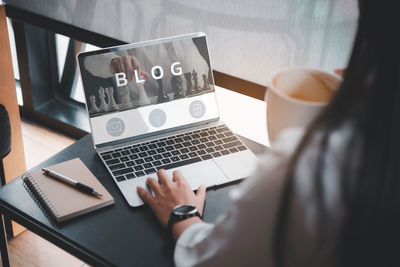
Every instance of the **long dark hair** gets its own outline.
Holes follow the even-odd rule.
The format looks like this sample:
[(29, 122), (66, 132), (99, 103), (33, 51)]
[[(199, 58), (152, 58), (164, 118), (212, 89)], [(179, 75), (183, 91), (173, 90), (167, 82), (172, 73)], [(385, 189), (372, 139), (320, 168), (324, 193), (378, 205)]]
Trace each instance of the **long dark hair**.
[[(274, 253), (276, 266), (285, 266), (288, 230), (291, 226), (289, 222), (289, 216), (295, 190), (294, 186), (295, 168), (311, 140), (315, 140), (316, 133), (323, 136), (319, 141), (319, 159), (330, 152), (327, 144), (332, 132), (347, 123), (352, 124), (352, 134), (344, 155), (344, 163), (340, 168), (341, 176), (337, 177), (345, 213), (340, 231), (335, 240), (326, 240), (323, 225), (327, 222), (325, 217), (324, 192), (321, 182), (324, 163), (321, 159), (316, 164), (317, 168), (313, 178), (313, 189), (318, 199), (319, 219), (318, 233), (321, 244), (320, 251), (324, 244), (335, 243), (333, 266), (364, 266), (400, 266), (400, 89), (400, 47), (399, 43), (400, 17), (399, 2), (391, 0), (363, 0), (360, 7), (360, 14), (357, 33), (349, 63), (342, 83), (337, 93), (327, 107), (310, 126), (291, 159), (276, 220), (274, 236)], [(359, 144), (362, 152), (358, 154), (352, 144)], [(310, 258), (307, 266), (319, 265)]]

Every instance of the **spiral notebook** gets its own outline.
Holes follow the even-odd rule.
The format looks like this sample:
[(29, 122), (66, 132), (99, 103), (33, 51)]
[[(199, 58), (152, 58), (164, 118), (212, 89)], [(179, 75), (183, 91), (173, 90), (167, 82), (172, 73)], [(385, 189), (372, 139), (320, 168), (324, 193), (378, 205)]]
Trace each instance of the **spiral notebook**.
[(104, 196), (100, 198), (89, 195), (77, 190), (73, 187), (44, 175), (40, 169), (28, 172), (24, 175), (23, 180), (27, 188), (35, 199), (58, 223), (86, 213), (96, 210), (114, 203), (114, 199), (78, 157), (71, 160), (47, 167), (50, 169), (72, 178), (77, 181), (89, 186), (99, 192)]

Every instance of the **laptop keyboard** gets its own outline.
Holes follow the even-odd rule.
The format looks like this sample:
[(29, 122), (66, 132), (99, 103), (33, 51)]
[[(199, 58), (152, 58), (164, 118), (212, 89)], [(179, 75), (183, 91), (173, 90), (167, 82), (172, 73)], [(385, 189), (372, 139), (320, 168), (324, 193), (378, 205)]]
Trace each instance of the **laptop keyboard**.
[(243, 144), (225, 125), (212, 127), (185, 133), (169, 137), (142, 143), (104, 152), (100, 154), (118, 182), (127, 180), (157, 172), (158, 169), (170, 169), (238, 152), (248, 149)]

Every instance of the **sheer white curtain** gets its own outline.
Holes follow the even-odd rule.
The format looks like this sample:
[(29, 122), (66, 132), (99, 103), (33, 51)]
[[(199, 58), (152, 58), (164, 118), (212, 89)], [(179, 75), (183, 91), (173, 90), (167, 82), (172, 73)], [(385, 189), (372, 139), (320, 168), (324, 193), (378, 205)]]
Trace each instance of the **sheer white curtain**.
[(133, 42), (199, 31), (203, 31), (208, 35), (212, 64), (216, 70), (257, 83), (265, 85), (271, 72), (280, 67), (291, 65), (297, 65), (317, 67), (329, 70), (345, 66), (352, 45), (358, 14), (357, 0), (253, 0), (249, 1), (237, 0), (169, 0), (145, 0), (38, 0), (34, 1), (18, 0), (6, 0), (7, 4), (15, 6), (83, 28), (129, 42)]

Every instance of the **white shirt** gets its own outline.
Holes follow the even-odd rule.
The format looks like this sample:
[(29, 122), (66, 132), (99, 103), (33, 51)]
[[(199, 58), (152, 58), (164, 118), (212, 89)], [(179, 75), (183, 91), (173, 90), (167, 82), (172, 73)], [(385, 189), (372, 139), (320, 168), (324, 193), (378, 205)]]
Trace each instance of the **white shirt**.
[[(288, 161), (295, 150), (304, 132), (301, 128), (293, 128), (283, 132), (273, 146), (260, 160), (259, 166), (254, 175), (243, 182), (237, 190), (230, 193), (234, 203), (232, 207), (227, 213), (216, 220), (215, 224), (205, 223), (197, 223), (187, 228), (177, 240), (174, 256), (176, 266), (273, 266), (273, 256), (271, 247), (276, 214), (280, 201), (281, 189), (285, 179), (288, 166)], [(313, 188), (313, 179), (318, 149), (318, 134), (301, 157), (295, 170), (295, 191), (289, 221), (288, 253), (290, 257), (289, 262), (295, 267), (297, 261), (311, 256), (315, 243), (315, 230), (317, 210)], [(330, 217), (329, 233), (335, 236), (340, 225), (342, 208), (341, 204), (337, 179), (339, 167), (346, 144), (351, 132), (347, 126), (331, 134), (328, 144), (329, 151), (324, 158), (326, 164), (323, 171), (323, 179), (324, 199), (329, 211), (326, 215)], [(330, 250), (320, 257), (325, 266), (329, 266)]]

